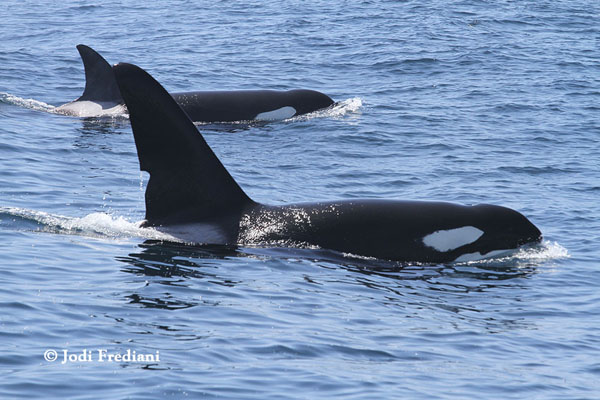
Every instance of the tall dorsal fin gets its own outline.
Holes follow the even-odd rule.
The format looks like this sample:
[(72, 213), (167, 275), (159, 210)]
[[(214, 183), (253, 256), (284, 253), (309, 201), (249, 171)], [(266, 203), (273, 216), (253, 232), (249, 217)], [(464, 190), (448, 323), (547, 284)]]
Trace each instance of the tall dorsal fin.
[(121, 63), (113, 67), (114, 73), (123, 98), (128, 109), (141, 169), (150, 173), (150, 178), (146, 191), (146, 220), (151, 225), (157, 225), (181, 222), (191, 222), (204, 221), (241, 212), (242, 208), (252, 202), (228, 172), (210, 148), (187, 115), (160, 84), (144, 70), (132, 64)]
[(82, 96), (77, 99), (77, 101), (89, 100), (90, 101), (101, 101), (122, 103), (123, 101), (111, 65), (99, 54), (88, 46), (80, 44), (76, 46), (80, 54), (84, 66), (86, 82), (85, 88)]

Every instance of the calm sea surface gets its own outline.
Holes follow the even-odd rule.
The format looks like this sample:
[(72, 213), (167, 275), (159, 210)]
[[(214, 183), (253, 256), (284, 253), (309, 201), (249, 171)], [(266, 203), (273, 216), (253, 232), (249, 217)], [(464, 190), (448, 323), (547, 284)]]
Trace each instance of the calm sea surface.
[[(174, 1), (163, 2), (2, 0), (0, 12), (0, 398), (146, 399), (151, 398), (353, 399), (402, 398), (429, 399), (597, 399), (600, 395), (600, 4), (596, 1), (401, 1), (300, 2)], [(154, 232), (136, 226), (143, 218), (146, 175), (140, 173), (129, 121), (124, 118), (83, 119), (53, 114), (51, 108), (79, 97), (86, 82), (76, 46), (79, 42), (95, 48), (111, 63), (125, 61), (141, 65), (171, 91), (314, 88), (341, 102), (334, 110), (291, 120), (258, 125), (226, 124), (199, 125), (199, 129), (240, 185), (257, 201), (272, 203), (361, 198), (385, 198), (498, 204), (516, 208), (544, 232), (544, 246), (503, 259), (470, 264), (404, 266), (373, 260), (333, 258), (324, 251), (248, 248), (194, 247), (159, 242)], [(138, 362), (105, 358), (133, 354), (156, 358)]]

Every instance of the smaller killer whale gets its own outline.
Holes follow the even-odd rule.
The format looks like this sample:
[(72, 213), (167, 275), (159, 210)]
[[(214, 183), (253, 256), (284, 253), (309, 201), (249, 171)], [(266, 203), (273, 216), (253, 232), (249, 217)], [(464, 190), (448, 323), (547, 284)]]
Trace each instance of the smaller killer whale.
[[(264, 121), (285, 119), (330, 107), (334, 102), (330, 97), (318, 91), (302, 89), (285, 91), (265, 90), (217, 91), (201, 91), (174, 93), (170, 94), (194, 122), (226, 122), (260, 120)], [(83, 117), (125, 112), (123, 105), (124, 103), (111, 66), (104, 58), (90, 47), (81, 44), (77, 47), (84, 65), (86, 84), (83, 94), (76, 100), (58, 107), (56, 112)]]
[(116, 79), (129, 112), (141, 170), (149, 172), (150, 176), (145, 193), (146, 219), (142, 226), (154, 227), (188, 243), (291, 247), (315, 246), (344, 253), (404, 262), (440, 263), (485, 258), (541, 240), (541, 232), (523, 215), (509, 208), (490, 205), (465, 206), (451, 203), (378, 200), (359, 200), (307, 203), (273, 206), (258, 203), (249, 198), (224, 167), (183, 110), (157, 81), (139, 67), (129, 64), (119, 64), (114, 67)]

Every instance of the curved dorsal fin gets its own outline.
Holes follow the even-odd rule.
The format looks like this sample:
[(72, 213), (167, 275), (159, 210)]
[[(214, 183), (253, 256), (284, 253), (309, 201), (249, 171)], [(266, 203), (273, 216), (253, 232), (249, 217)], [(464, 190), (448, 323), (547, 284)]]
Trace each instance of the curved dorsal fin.
[(111, 65), (99, 54), (91, 48), (85, 45), (80, 44), (76, 46), (80, 54), (84, 66), (86, 82), (85, 88), (83, 94), (76, 101), (86, 100), (99, 102), (106, 101), (121, 103), (123, 102)]
[(209, 220), (239, 213), (246, 206), (253, 203), (231, 176), (210, 148), (187, 115), (164, 88), (144, 70), (132, 64), (121, 63), (113, 67), (114, 73), (123, 98), (128, 109), (141, 169), (150, 173), (150, 178), (146, 191), (146, 217), (148, 225), (156, 225), (203, 221)]

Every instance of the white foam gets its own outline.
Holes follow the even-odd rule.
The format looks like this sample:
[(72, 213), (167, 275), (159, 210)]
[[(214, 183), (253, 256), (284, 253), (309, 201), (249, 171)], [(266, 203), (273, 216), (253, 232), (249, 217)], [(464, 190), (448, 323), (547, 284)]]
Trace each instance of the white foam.
[(331, 106), (327, 108), (319, 110), (306, 114), (294, 117), (293, 119), (294, 121), (301, 120), (306, 120), (314, 118), (340, 118), (345, 116), (348, 114), (353, 114), (359, 111), (363, 104), (362, 98), (357, 97), (352, 98), (341, 101), (335, 103)]
[(364, 256), (351, 253), (342, 252), (342, 256), (344, 257), (357, 259), (369, 261), (374, 261), (378, 260), (376, 257)]
[(140, 228), (141, 221), (133, 222), (127, 220), (121, 216), (113, 217), (107, 213), (97, 213), (92, 213), (80, 218), (67, 218), (61, 223), (61, 227), (69, 231), (69, 232), (99, 234), (103, 236), (114, 238), (125, 237), (141, 237), (151, 239), (173, 239), (169, 236), (152, 228)]
[(39, 111), (52, 112), (55, 110), (55, 107), (53, 106), (37, 100), (21, 98), (7, 93), (0, 92), (0, 101), (22, 107)]
[(506, 261), (510, 260), (531, 261), (538, 263), (558, 259), (566, 258), (570, 257), (567, 249), (555, 242), (543, 241), (542, 243), (534, 245), (526, 245), (517, 249), (503, 250), (496, 250), (483, 254), (477, 252), (475, 253), (464, 254), (457, 258), (454, 262), (461, 263), (479, 262), (488, 260), (493, 261)]
[(569, 258), (570, 256), (568, 250), (556, 242), (543, 241), (540, 246), (532, 247), (522, 247), (515, 255), (515, 257), (538, 262), (541, 261), (545, 261), (557, 259)]
[(120, 216), (112, 216), (108, 214), (98, 212), (89, 214), (83, 217), (77, 218), (63, 216), (40, 211), (30, 210), (12, 207), (0, 207), (0, 214), (6, 214), (11, 217), (16, 217), (35, 222), (42, 225), (37, 231), (74, 235), (114, 239), (125, 238), (139, 238), (159, 240), (181, 241), (167, 233), (161, 232), (153, 228), (144, 228), (140, 227), (141, 221), (136, 222), (132, 222)]
[(274, 110), (266, 112), (260, 113), (255, 117), (255, 120), (269, 121), (276, 120), (281, 120), (293, 117), (296, 113), (296, 109), (290, 106), (284, 106), (284, 107)]
[(125, 105), (108, 102), (75, 101), (56, 107), (46, 103), (33, 99), (26, 99), (6, 93), (0, 92), (0, 101), (33, 110), (79, 117), (121, 116), (127, 116), (127, 110)]
[(436, 231), (424, 237), (422, 241), (427, 246), (441, 252), (447, 252), (474, 242), (482, 236), (485, 233), (479, 229), (472, 226), (464, 226), (464, 227), (447, 230), (442, 230)]
[(334, 117), (340, 117), (350, 113), (358, 112), (363, 105), (362, 99), (358, 97), (354, 97), (346, 100), (335, 103), (333, 107), (325, 111), (328, 111), (329, 116)]

